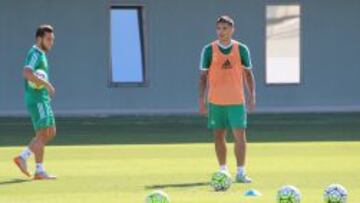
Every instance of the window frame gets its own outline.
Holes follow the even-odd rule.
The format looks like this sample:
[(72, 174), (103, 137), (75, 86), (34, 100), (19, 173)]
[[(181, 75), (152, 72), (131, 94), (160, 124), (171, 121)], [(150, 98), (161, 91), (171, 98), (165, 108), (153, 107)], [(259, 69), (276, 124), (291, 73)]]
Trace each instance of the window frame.
[[(303, 74), (304, 76), (303, 69), (303, 26), (303, 6), (301, 2), (296, 0), (288, 1), (283, 1), (279, 0), (281, 1), (273, 1), (267, 2), (265, 3), (264, 12), (264, 37), (265, 41), (264, 46), (264, 65), (265, 63), (264, 80), (265, 86), (299, 86), (303, 84)], [(268, 53), (267, 52), (267, 10), (268, 6), (299, 6), (299, 59), (299, 82), (294, 82), (278, 83), (268, 82), (267, 79), (268, 70), (267, 57)]]
[[(112, 88), (121, 87), (147, 87), (149, 83), (147, 76), (147, 68), (146, 45), (146, 37), (145, 12), (145, 5), (123, 5), (111, 3), (108, 8), (108, 26), (109, 36), (108, 40), (109, 48), (109, 59), (108, 74), (107, 78), (108, 82), (108, 87)], [(136, 10), (138, 15), (138, 23), (139, 28), (141, 52), (142, 64), (142, 76), (143, 80), (140, 82), (121, 82), (113, 81), (113, 71), (112, 56), (113, 58), (112, 47), (113, 45), (111, 39), (112, 35), (111, 26), (111, 12), (116, 9), (123, 10)]]

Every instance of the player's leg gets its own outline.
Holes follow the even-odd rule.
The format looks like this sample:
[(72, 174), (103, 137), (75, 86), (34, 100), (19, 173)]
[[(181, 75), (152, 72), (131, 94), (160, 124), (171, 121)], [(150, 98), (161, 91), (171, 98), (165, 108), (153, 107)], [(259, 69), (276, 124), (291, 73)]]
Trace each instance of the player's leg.
[(245, 167), (246, 151), (247, 142), (246, 139), (246, 133), (244, 129), (233, 129), (232, 132), (233, 132), (234, 140), (234, 152), (236, 157), (237, 167)]
[(37, 142), (38, 140), (39, 153), (35, 153), (34, 151), (35, 156), (36, 166), (36, 170), (35, 174), (44, 173), (45, 171), (43, 164), (44, 160), (44, 153), (46, 144), (53, 139), (56, 134), (56, 128), (55, 126), (51, 126), (51, 127), (43, 129), (39, 131), (38, 130)]
[[(33, 153), (33, 152), (29, 146), (33, 144), (31, 143), (37, 143), (37, 133), (34, 134), (36, 135), (35, 136), (20, 154), (20, 155), (14, 158), (14, 162), (23, 174), (24, 174), (29, 177), (31, 176), (27, 168), (27, 161)], [(42, 110), (38, 108), (41, 106), (35, 103), (29, 103), (28, 105), (27, 103), (27, 108), (28, 112), (29, 112), (33, 127), (35, 130), (36, 133), (37, 130), (37, 128), (40, 118), (40, 110)]]
[(227, 165), (226, 162), (227, 155), (226, 138), (227, 130), (225, 129), (215, 129), (214, 131), (215, 149), (217, 157), (218, 162), (220, 167), (220, 170), (227, 171), (228, 171)]
[(38, 165), (38, 163), (43, 163), (45, 146), (50, 140), (52, 140), (56, 133), (56, 128), (55, 126), (51, 126), (51, 127), (39, 129), (36, 133), (36, 137), (30, 142), (29, 146), (30, 150), (34, 153), (35, 157), (35, 161)]
[(50, 105), (50, 103), (44, 102), (43, 104), (44, 114), (43, 118), (38, 124), (37, 128), (40, 129), (37, 134), (39, 150), (38, 159), (36, 156), (37, 156), (35, 153), (36, 164), (36, 169), (34, 177), (35, 180), (50, 179), (54, 179), (57, 177), (47, 174), (44, 168), (43, 164), (45, 145), (51, 140), (53, 139), (56, 134), (56, 128), (54, 115)]
[(245, 129), (233, 129), (234, 141), (234, 150), (236, 158), (237, 164), (237, 173), (236, 178), (237, 182), (246, 183), (250, 183), (252, 182), (251, 178), (248, 177), (246, 173), (245, 166), (246, 157), (247, 145), (246, 134)]
[(45, 144), (49, 143), (56, 135), (56, 126), (54, 125), (48, 128), (47, 129), (47, 135), (45, 139)]
[(234, 141), (234, 152), (236, 157), (237, 167), (237, 181), (239, 182), (248, 183), (252, 182), (250, 178), (247, 176), (245, 168), (246, 159), (247, 143), (246, 137), (246, 133), (245, 129), (233, 129)]
[(227, 132), (226, 127), (226, 116), (225, 111), (223, 106), (216, 105), (211, 103), (209, 104), (208, 113), (208, 127), (213, 130), (215, 147), (215, 150), (220, 168), (220, 170), (228, 170), (226, 163), (227, 150), (226, 145), (226, 136)]
[[(36, 132), (36, 135), (30, 143), (28, 147), (23, 151), (20, 156), (13, 159), (22, 172), (29, 176), (26, 165), (26, 161), (29, 156), (34, 152), (36, 165), (35, 179), (52, 179), (53, 177), (46, 174), (43, 166), (44, 152), (45, 145), (55, 136), (56, 132), (54, 115), (49, 102), (39, 102), (34, 104), (28, 104), (28, 108), (34, 128)], [(19, 161), (18, 163), (15, 161)]]
[(44, 149), (45, 145), (48, 141), (50, 138), (49, 132), (48, 128), (44, 128), (36, 131), (36, 135), (31, 141), (28, 146), (23, 151), (19, 156), (14, 159), (14, 161), (25, 175), (30, 176), (30, 174), (27, 169), (27, 165), (26, 162), (27, 160), (31, 155), (33, 153), (35, 157), (36, 167), (36, 171), (43, 171), (43, 166), (42, 166), (44, 155)]
[(231, 105), (233, 106), (229, 106), (227, 110), (229, 122), (230, 127), (231, 127), (234, 138), (234, 152), (236, 157), (237, 165), (237, 182), (249, 183), (253, 181), (246, 175), (245, 165), (247, 144), (246, 135), (247, 119), (245, 107), (244, 105)]
[(43, 163), (44, 155), (44, 148), (46, 143), (47, 129), (48, 128), (42, 128), (44, 129), (40, 129), (36, 132), (36, 136), (29, 145), (29, 147), (34, 154), (35, 158), (35, 162), (36, 164)]
[(45, 146), (55, 135), (55, 127), (51, 126), (51, 127), (40, 129), (42, 130), (37, 131), (37, 135), (35, 140), (31, 143), (30, 147), (34, 153), (35, 157), (36, 167), (36, 169), (34, 177), (35, 180), (50, 179), (54, 179), (57, 177), (47, 174), (46, 172), (43, 164), (44, 160), (44, 156)]

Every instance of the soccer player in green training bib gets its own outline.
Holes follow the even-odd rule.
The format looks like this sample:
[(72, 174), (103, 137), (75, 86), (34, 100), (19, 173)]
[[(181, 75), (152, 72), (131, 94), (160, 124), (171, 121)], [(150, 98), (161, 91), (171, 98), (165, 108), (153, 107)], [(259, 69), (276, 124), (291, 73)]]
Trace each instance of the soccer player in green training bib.
[[(242, 43), (232, 39), (234, 31), (234, 21), (228, 16), (221, 16), (217, 21), (216, 26), (218, 39), (204, 47), (202, 52), (200, 68), (201, 72), (199, 87), (199, 101), (200, 113), (204, 115), (208, 114), (208, 127), (213, 130), (215, 141), (215, 149), (221, 171), (228, 171), (226, 160), (227, 149), (226, 148), (226, 141), (225, 137), (228, 130), (232, 132), (234, 137), (235, 151), (237, 166), (236, 182), (249, 183), (253, 181), (248, 177), (245, 170), (246, 140), (246, 136), (245, 132), (247, 125), (247, 116), (246, 109), (252, 110), (255, 106), (255, 85), (250, 56), (247, 46)], [(245, 103), (245, 95), (244, 93), (245, 85), (248, 91), (247, 100)], [(207, 89), (207, 99), (205, 93)]]
[(43, 164), (45, 146), (56, 134), (56, 128), (54, 115), (50, 103), (51, 99), (55, 94), (55, 89), (48, 79), (49, 71), (49, 67), (46, 55), (46, 53), (50, 51), (54, 42), (54, 33), (53, 28), (49, 25), (41, 25), (36, 32), (36, 43), (29, 51), (26, 58), (23, 70), (23, 75), (25, 79), (25, 101), (27, 109), (30, 115), (33, 127), (35, 131), (35, 136), (26, 148), (22, 152), (20, 155), (14, 158), (14, 162), (21, 171), (21, 172), (30, 177), (31, 176), (27, 168), (27, 159), (34, 153), (36, 165), (36, 170), (34, 176), (34, 180), (55, 179), (56, 177), (48, 174), (45, 170)]

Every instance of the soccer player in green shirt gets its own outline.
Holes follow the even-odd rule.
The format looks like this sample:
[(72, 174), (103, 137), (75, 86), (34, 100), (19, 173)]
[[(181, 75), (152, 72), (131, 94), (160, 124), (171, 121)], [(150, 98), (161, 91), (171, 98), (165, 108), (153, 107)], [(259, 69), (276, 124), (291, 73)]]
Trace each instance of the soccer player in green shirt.
[(27, 159), (34, 153), (36, 165), (36, 170), (34, 176), (34, 180), (55, 179), (56, 177), (48, 174), (45, 170), (43, 164), (45, 146), (56, 134), (56, 128), (54, 115), (50, 105), (51, 97), (55, 96), (55, 90), (52, 84), (48, 81), (48, 77), (42, 78), (35, 74), (40, 71), (49, 76), (49, 67), (46, 55), (46, 53), (50, 51), (53, 46), (54, 40), (54, 32), (52, 26), (48, 25), (41, 25), (36, 32), (36, 43), (29, 51), (26, 58), (23, 70), (23, 74), (25, 81), (25, 101), (27, 109), (30, 115), (35, 132), (35, 136), (26, 148), (22, 152), (20, 155), (14, 158), (14, 162), (21, 171), (21, 172), (30, 177), (31, 176), (27, 168)]
[[(228, 131), (232, 132), (234, 136), (234, 148), (237, 164), (237, 169), (236, 182), (247, 183), (252, 182), (251, 178), (247, 176), (245, 169), (246, 145), (247, 147), (246, 138), (247, 117), (246, 108), (251, 111), (255, 106), (255, 84), (249, 51), (246, 45), (242, 43), (232, 39), (235, 28), (233, 19), (228, 16), (220, 16), (216, 23), (216, 27), (218, 39), (205, 46), (202, 52), (200, 65), (201, 73), (199, 85), (199, 103), (200, 113), (208, 116), (208, 127), (213, 130), (215, 141), (215, 150), (221, 171), (228, 171), (226, 160), (227, 149), (226, 148), (226, 141), (225, 137)], [(249, 91), (245, 99), (245, 87)]]

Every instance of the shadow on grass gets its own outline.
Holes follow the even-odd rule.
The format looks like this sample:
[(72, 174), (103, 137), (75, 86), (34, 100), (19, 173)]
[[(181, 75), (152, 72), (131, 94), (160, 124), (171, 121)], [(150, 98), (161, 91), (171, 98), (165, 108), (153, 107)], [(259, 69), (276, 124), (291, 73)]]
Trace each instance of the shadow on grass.
[(145, 186), (145, 189), (157, 189), (174, 188), (180, 188), (197, 187), (207, 186), (210, 184), (207, 182), (198, 182), (194, 183), (188, 183), (172, 184), (165, 184), (157, 185)]
[[(51, 145), (86, 145), (109, 144), (170, 144), (193, 143), (212, 143), (213, 139), (210, 131), (206, 129), (207, 118), (196, 116), (121, 116), (119, 117), (108, 117), (102, 118), (98, 117), (76, 118), (57, 118), (57, 125), (58, 135)], [(247, 132), (249, 142), (294, 142), (303, 141), (307, 142), (318, 141), (360, 141), (360, 113), (339, 113), (335, 114), (253, 114), (249, 115), (249, 126)], [(0, 146), (13, 146), (26, 145), (33, 135), (33, 132), (29, 118), (0, 118)], [(230, 142), (233, 136), (228, 136)]]
[(19, 184), (27, 182), (31, 182), (33, 180), (25, 179), (11, 179), (13, 180), (4, 181), (0, 181), (0, 185), (8, 185), (15, 184)]

